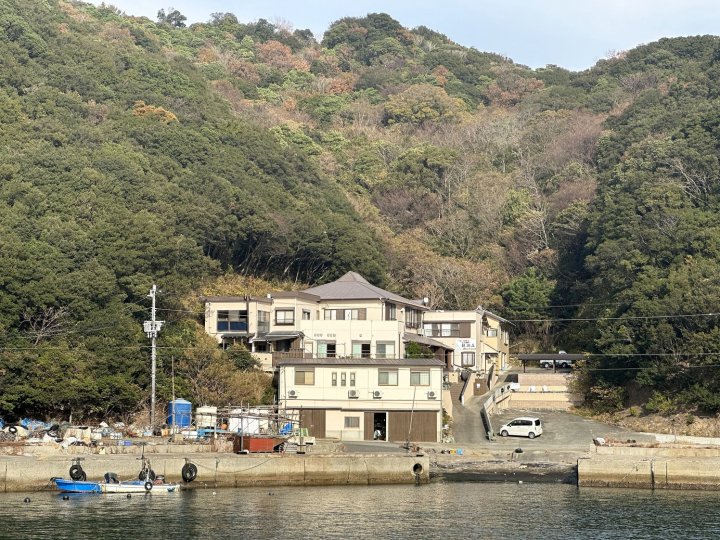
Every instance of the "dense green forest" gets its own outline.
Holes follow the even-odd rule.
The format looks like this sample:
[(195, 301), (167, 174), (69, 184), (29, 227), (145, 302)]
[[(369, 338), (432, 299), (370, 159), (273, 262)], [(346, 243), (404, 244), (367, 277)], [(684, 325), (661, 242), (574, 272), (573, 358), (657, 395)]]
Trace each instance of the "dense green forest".
[[(0, 0), (0, 386), (0, 416), (119, 417), (147, 406), (148, 344), (140, 323), (148, 317), (148, 290), (157, 282), (165, 328), (161, 336), (159, 392), (164, 400), (170, 396), (170, 364), (175, 365), (177, 391), (197, 401), (263, 400), (271, 391), (244, 351), (221, 352), (203, 336), (198, 296), (208, 291), (242, 295), (256, 282), (293, 287), (325, 282), (353, 269), (377, 284), (410, 297), (429, 296), (434, 307), (469, 308), (482, 304), (514, 322), (513, 352), (559, 348), (592, 354), (579, 373), (579, 383), (594, 407), (613, 409), (638, 401), (650, 411), (720, 412), (720, 333), (718, 323), (720, 224), (720, 39), (711, 36), (666, 39), (615, 55), (578, 74), (552, 65), (535, 71), (499, 55), (467, 48), (426, 27), (408, 29), (384, 13), (338, 20), (321, 36), (262, 20), (241, 22), (232, 13), (215, 13), (207, 23), (188, 25), (179, 11), (160, 12), (156, 21), (128, 16), (111, 7), (56, 0)], [(228, 382), (222, 389), (211, 383), (220, 376)]]

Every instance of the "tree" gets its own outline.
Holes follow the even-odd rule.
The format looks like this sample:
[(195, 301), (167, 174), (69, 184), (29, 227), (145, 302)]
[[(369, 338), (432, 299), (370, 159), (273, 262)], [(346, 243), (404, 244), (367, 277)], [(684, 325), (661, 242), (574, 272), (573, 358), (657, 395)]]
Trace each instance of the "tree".
[(401, 123), (409, 123), (422, 126), (431, 123), (457, 121), (465, 107), (461, 100), (448, 96), (444, 89), (430, 85), (414, 85), (398, 94), (390, 96), (385, 106), (385, 117), (384, 122), (388, 124)]
[(185, 22), (188, 18), (182, 14), (177, 10), (171, 7), (170, 7), (166, 13), (164, 9), (160, 9), (157, 14), (157, 19), (159, 24), (167, 25), (176, 28), (183, 28), (186, 26)]

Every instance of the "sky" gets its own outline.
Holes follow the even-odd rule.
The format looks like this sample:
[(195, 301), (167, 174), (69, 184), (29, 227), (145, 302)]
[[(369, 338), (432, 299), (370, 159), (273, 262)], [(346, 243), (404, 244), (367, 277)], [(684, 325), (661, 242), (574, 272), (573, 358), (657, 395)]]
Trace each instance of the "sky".
[[(310, 29), (318, 41), (332, 22), (344, 17), (362, 17), (369, 13), (387, 13), (408, 29), (423, 25), (441, 33), (460, 45), (503, 55), (518, 63), (535, 68), (553, 64), (575, 71), (587, 69), (608, 55), (667, 37), (713, 34), (720, 35), (720, 0), (384, 0), (353, 0), (348, 2), (326, 0), (104, 0), (129, 15), (144, 16), (156, 21), (157, 11), (176, 9), (187, 17), (187, 24), (209, 21), (211, 13), (233, 13), (243, 24), (263, 18), (273, 23), (286, 22), (296, 29)], [(91, 0), (98, 5), (104, 2)]]

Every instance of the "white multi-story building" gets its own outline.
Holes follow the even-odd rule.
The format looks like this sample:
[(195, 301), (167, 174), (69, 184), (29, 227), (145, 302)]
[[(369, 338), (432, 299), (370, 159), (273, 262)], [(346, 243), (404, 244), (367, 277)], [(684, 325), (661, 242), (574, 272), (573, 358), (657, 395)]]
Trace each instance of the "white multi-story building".
[[(349, 272), (336, 281), (301, 291), (274, 292), (264, 297), (211, 297), (206, 299), (205, 330), (224, 346), (238, 342), (245, 344), (262, 362), (263, 370), (278, 373), (278, 399), (280, 407), (300, 410), (301, 424), (318, 437), (330, 436), (350, 440), (371, 440), (375, 438), (390, 440), (437, 441), (441, 437), (444, 374), (462, 369), (478, 372), (494, 362), (500, 368), (507, 357), (507, 339), (501, 327), (503, 320), (486, 311), (452, 312), (430, 312), (426, 301), (411, 300), (372, 285), (357, 273)], [(408, 347), (412, 342), (425, 346), (423, 358), (409, 358)]]

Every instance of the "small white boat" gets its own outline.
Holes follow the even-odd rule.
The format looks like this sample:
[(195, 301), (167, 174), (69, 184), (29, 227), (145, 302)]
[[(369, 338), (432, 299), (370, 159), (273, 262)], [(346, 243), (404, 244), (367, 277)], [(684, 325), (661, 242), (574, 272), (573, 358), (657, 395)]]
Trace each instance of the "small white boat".
[(171, 493), (180, 490), (180, 484), (167, 483), (155, 481), (156, 482), (136, 480), (137, 481), (130, 481), (114, 483), (110, 483), (104, 482), (99, 484), (103, 493)]

